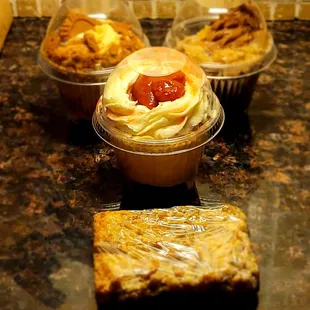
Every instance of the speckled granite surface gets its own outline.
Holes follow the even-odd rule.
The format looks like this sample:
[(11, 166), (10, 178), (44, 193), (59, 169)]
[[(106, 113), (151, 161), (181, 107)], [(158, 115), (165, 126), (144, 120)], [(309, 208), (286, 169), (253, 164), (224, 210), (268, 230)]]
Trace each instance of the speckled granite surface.
[[(47, 20), (27, 19), (17, 19), (14, 23), (0, 58), (0, 163), (1, 247), (0, 308), (4, 310), (96, 309), (93, 290), (92, 253), (92, 213), (104, 208), (104, 204), (119, 201), (121, 193), (121, 177), (116, 167), (113, 152), (95, 139), (90, 139), (82, 128), (68, 124), (63, 114), (56, 88), (40, 71), (36, 63), (37, 50), (47, 24)], [(259, 298), (259, 309), (307, 310), (310, 302), (310, 248), (309, 244), (310, 210), (310, 182), (309, 178), (310, 166), (309, 130), (310, 108), (309, 65), (310, 43), (306, 39), (310, 34), (310, 24), (306, 22), (281, 22), (269, 25), (274, 35), (279, 51), (278, 60), (260, 78), (248, 116), (231, 123), (218, 137), (207, 146), (196, 182), (199, 194), (208, 198), (238, 204), (248, 215), (249, 227), (261, 270), (261, 288)]]

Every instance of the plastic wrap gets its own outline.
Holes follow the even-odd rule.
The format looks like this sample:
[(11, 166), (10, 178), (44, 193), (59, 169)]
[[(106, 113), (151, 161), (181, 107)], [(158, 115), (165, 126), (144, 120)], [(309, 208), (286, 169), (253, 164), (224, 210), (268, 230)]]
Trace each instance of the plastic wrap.
[(255, 257), (252, 251), (247, 228), (246, 217), (241, 210), (234, 206), (217, 204), (202, 207), (182, 206), (165, 209), (154, 209), (138, 211), (107, 211), (99, 213), (94, 216), (94, 259), (96, 291), (101, 301), (107, 301), (113, 298), (121, 301), (159, 295), (164, 292), (175, 292), (206, 291), (215, 287), (227, 292), (250, 291), (257, 291), (259, 272)]

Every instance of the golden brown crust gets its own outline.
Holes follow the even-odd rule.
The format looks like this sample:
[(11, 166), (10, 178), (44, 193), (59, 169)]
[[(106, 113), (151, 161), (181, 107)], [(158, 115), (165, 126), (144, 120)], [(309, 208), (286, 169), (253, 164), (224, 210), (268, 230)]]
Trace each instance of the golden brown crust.
[(70, 12), (69, 12), (63, 23), (59, 28), (59, 36), (62, 41), (65, 41), (72, 37), (73, 37), (78, 34), (86, 31), (91, 29), (95, 26), (100, 24), (100, 22), (94, 19), (88, 17), (87, 15), (73, 11), (72, 11)]
[(99, 213), (94, 216), (94, 262), (96, 291), (102, 301), (107, 301), (113, 298), (120, 301), (158, 295), (163, 292), (206, 291), (210, 286), (218, 285), (225, 291), (237, 291), (241, 287), (246, 290), (258, 290), (258, 267), (250, 243), (247, 232), (246, 217), (238, 208), (231, 206), (223, 206), (211, 209), (186, 206), (167, 209), (158, 209), (138, 211), (110, 211)]
[[(60, 27), (47, 35), (43, 42), (41, 50), (42, 54), (56, 66), (65, 71), (88, 71), (112, 67), (119, 63), (120, 61), (133, 52), (144, 47), (144, 43), (132, 30), (131, 26), (125, 23), (110, 21), (101, 22), (97, 20), (80, 13), (74, 11), (70, 12)], [(96, 27), (105, 23), (112, 27), (119, 36), (119, 41), (113, 44), (103, 51), (100, 48), (93, 33), (87, 32), (93, 29), (96, 33)], [(72, 41), (69, 39), (76, 38), (77, 35), (82, 35), (81, 39), (76, 39)]]
[(256, 8), (253, 4), (247, 3), (231, 9), (225, 14), (221, 15), (219, 19), (209, 23), (195, 35), (189, 36), (178, 42), (177, 48), (191, 57), (199, 63), (210, 62), (231, 64), (236, 63), (259, 61), (268, 49), (269, 38), (268, 33), (258, 15)]
[(261, 28), (260, 22), (257, 17), (253, 14), (251, 10), (247, 5), (243, 4), (236, 8), (230, 10), (229, 13), (223, 15), (217, 20), (211, 23), (204, 28), (200, 33), (201, 40), (211, 42), (210, 47), (211, 50), (227, 47), (236, 47), (241, 46), (253, 40), (253, 33)]
[(99, 52), (100, 49), (95, 39), (94, 35), (90, 33), (86, 33), (84, 36), (84, 41), (86, 45), (87, 45), (91, 52), (95, 52), (93, 53)]

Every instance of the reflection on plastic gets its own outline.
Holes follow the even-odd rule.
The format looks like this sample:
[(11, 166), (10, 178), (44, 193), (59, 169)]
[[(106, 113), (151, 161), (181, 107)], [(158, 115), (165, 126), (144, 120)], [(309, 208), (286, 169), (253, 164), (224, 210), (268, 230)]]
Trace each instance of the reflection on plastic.
[(148, 76), (164, 76), (169, 75), (183, 69), (186, 66), (187, 58), (185, 55), (175, 50), (164, 47), (154, 47), (142, 49), (136, 52), (128, 59), (128, 63), (132, 70), (136, 71), (140, 74)]

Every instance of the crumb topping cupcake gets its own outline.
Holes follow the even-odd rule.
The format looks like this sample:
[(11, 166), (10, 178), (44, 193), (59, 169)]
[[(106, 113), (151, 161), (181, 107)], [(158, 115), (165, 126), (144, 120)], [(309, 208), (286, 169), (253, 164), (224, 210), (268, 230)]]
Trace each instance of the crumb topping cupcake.
[(72, 10), (68, 14), (64, 21), (59, 28), (49, 33), (44, 40), (42, 47), (42, 53), (51, 61), (62, 69), (73, 71), (89, 71), (98, 70), (115, 66), (117, 64), (128, 55), (135, 51), (144, 47), (144, 43), (133, 31), (131, 25), (126, 23), (113, 21), (108, 19), (101, 21), (90, 17), (76, 10)]
[(272, 46), (272, 41), (266, 29), (259, 18), (255, 13), (250, 3), (245, 3), (237, 7), (230, 9), (226, 14), (222, 14), (218, 20), (212, 21), (208, 24), (196, 34), (186, 37), (177, 43), (177, 49), (184, 52), (194, 60), (199, 63), (208, 63), (212, 62), (222, 64), (237, 64), (249, 62), (254, 62), (260, 60), (265, 53)]
[(272, 36), (267, 28), (264, 16), (255, 2), (251, 0), (184, 0), (174, 20), (173, 26), (166, 36), (165, 45), (183, 52), (203, 69), (210, 81), (213, 90), (216, 94), (224, 108), (227, 116), (242, 113), (249, 107), (259, 75), (263, 71), (275, 60), (277, 52)]
[(38, 63), (44, 73), (54, 81), (58, 88), (62, 102), (63, 112), (75, 123), (86, 123), (91, 126), (91, 119), (98, 100), (102, 94), (108, 77), (118, 63), (127, 56), (145, 46), (149, 46), (149, 42), (142, 30), (139, 21), (125, 2), (121, 0), (94, 0), (90, 1), (74, 0), (64, 1), (50, 21), (46, 34), (42, 42), (38, 57)]

